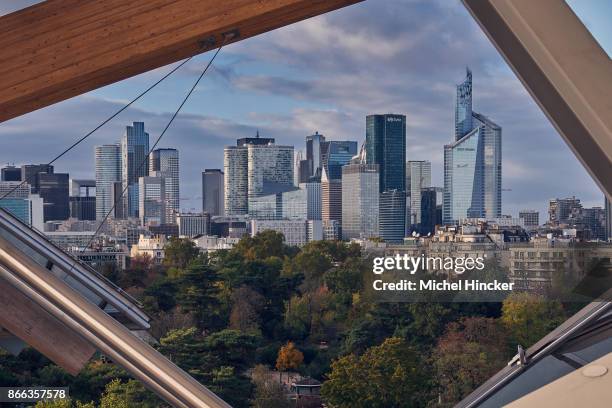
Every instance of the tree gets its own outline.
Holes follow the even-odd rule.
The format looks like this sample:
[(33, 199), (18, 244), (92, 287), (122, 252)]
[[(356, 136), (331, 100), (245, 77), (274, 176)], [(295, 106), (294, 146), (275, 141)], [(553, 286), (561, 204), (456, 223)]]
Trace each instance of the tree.
[(296, 370), (303, 363), (304, 357), (303, 353), (298, 349), (295, 346), (293, 342), (288, 342), (285, 346), (281, 347), (279, 351), (276, 363), (276, 367), (281, 373), (287, 371), (291, 369)]
[(184, 269), (199, 256), (200, 252), (193, 241), (189, 239), (172, 237), (164, 248), (164, 265), (169, 268)]
[(232, 307), (230, 315), (230, 323), (229, 328), (248, 333), (260, 333), (260, 318), (259, 314), (265, 304), (265, 298), (248, 286), (242, 286), (233, 292), (231, 297), (232, 303)]
[(106, 385), (105, 391), (100, 401), (100, 408), (138, 408), (161, 407), (167, 407), (168, 405), (159, 400), (153, 393), (145, 389), (143, 385), (139, 382), (134, 380), (128, 380), (126, 383), (116, 379)]
[(217, 297), (219, 290), (217, 285), (218, 281), (217, 275), (214, 269), (204, 263), (202, 259), (198, 258), (190, 262), (186, 269), (176, 278), (175, 282), (178, 290), (177, 303), (184, 312), (193, 314), (199, 328), (206, 329), (213, 329), (219, 327), (219, 313), (218, 308), (219, 302)]
[(263, 260), (269, 257), (276, 257), (283, 258), (287, 250), (286, 245), (283, 244), (284, 236), (280, 233), (270, 230), (265, 230), (252, 237), (246, 236), (240, 240), (238, 244), (232, 250), (247, 260)]
[(520, 293), (514, 293), (510, 295), (504, 300), (502, 308), (502, 322), (508, 330), (512, 339), (518, 344), (526, 348), (532, 345), (541, 338), (564, 321), (566, 318), (564, 310), (560, 302), (553, 300), (547, 300), (537, 295), (524, 292)]
[(252, 371), (252, 380), (255, 385), (255, 395), (252, 404), (252, 408), (290, 408), (290, 404), (287, 398), (285, 388), (274, 379), (267, 367), (263, 365), (256, 365)]
[(440, 338), (432, 354), (432, 363), (435, 373), (435, 377), (439, 390), (439, 395), (443, 406), (451, 407), (466, 396), (502, 367), (511, 357), (507, 345), (507, 333), (504, 327), (498, 319), (478, 317), (462, 318), (459, 322), (453, 322), (448, 325), (446, 333)]
[(427, 376), (420, 364), (416, 351), (400, 338), (388, 338), (381, 345), (370, 348), (360, 357), (354, 354), (350, 354), (332, 362), (332, 370), (322, 387), (322, 394), (325, 401), (330, 405), (337, 408), (368, 408), (407, 407), (422, 406), (426, 400), (427, 388)]

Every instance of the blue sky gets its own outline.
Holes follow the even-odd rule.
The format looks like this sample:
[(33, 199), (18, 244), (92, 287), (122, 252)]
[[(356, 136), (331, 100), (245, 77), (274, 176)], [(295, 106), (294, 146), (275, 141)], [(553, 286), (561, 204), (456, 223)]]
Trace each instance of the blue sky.
[[(466, 65), (474, 72), (474, 109), (496, 121), (503, 129), (503, 155), (504, 213), (516, 215), (520, 208), (536, 208), (544, 219), (548, 199), (560, 196), (577, 195), (588, 205), (602, 205), (604, 197), (458, 0), (369, 0), (360, 4), (268, 33), (227, 47), (220, 54), (215, 65), (162, 141), (162, 147), (177, 147), (181, 155), (181, 191), (184, 209), (199, 209), (200, 173), (203, 168), (222, 167), (222, 146), (234, 143), (236, 138), (253, 135), (258, 128), (262, 135), (276, 137), (278, 142), (303, 149), (305, 135), (318, 131), (333, 139), (364, 140), (366, 114), (391, 112), (406, 114), (408, 125), (407, 156), (409, 160), (432, 160), (433, 184), (442, 185), (442, 149), (453, 137), (454, 86), (464, 78)], [(164, 67), (106, 87), (7, 122), (0, 124), (0, 163), (45, 162), (94, 126), (170, 68)], [(56, 165), (57, 171), (69, 171), (74, 178), (93, 177), (93, 150), (95, 145), (119, 140), (125, 125), (143, 119), (152, 138), (156, 138), (202, 67), (210, 57), (210, 53), (198, 57)], [(612, 47), (612, 32), (607, 21), (612, 14), (612, 2), (604, 0), (574, 0), (569, 3), (608, 52)], [(0, 13), (23, 7), (26, 1), (0, 2)]]

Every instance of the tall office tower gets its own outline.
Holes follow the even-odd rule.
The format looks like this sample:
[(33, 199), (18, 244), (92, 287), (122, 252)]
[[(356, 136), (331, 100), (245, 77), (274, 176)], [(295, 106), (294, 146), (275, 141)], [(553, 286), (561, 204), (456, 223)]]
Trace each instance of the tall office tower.
[(44, 222), (65, 220), (70, 217), (69, 194), (69, 174), (65, 173), (39, 173), (37, 176), (38, 179), (37, 192), (44, 201)]
[(300, 185), (300, 189), (306, 190), (307, 200), (307, 220), (322, 220), (322, 188), (321, 183), (315, 182), (311, 182), (309, 183), (305, 183)]
[(166, 213), (165, 217), (166, 223), (175, 223), (175, 216), (180, 210), (179, 166), (179, 153), (177, 149), (167, 148), (152, 150), (149, 160), (149, 175), (153, 172), (159, 172), (162, 176), (166, 178), (165, 185), (165, 197), (166, 203), (165, 207)]
[(519, 219), (522, 219), (525, 227), (529, 229), (532, 228), (537, 228), (539, 225), (539, 211), (535, 210), (530, 210), (526, 209), (528, 210), (523, 210), (519, 211)]
[(0, 208), (4, 209), (20, 220), (24, 223), (40, 231), (44, 231), (43, 199), (37, 194), (31, 194), (31, 188), (29, 184), (23, 184), (19, 181), (2, 181), (0, 184), (0, 197), (4, 197), (0, 202)]
[(126, 126), (126, 130), (121, 140), (121, 171), (123, 187), (125, 191), (123, 203), (124, 211), (128, 217), (138, 217), (139, 205), (138, 193), (139, 189), (138, 185), (140, 177), (149, 175), (149, 164), (148, 160), (149, 148), (149, 134), (144, 131), (144, 122), (133, 122), (133, 126)]
[(219, 169), (205, 169), (202, 173), (202, 211), (212, 216), (219, 216), (224, 214), (224, 173)]
[(342, 178), (330, 179), (327, 174), (327, 171), (324, 166), (322, 173), (321, 186), (321, 210), (322, 220), (327, 221), (333, 220), (338, 221), (338, 225), (340, 225), (342, 220)]
[(112, 186), (111, 197), (111, 201), (114, 206), (112, 212), (109, 216), (109, 218), (113, 218), (121, 220), (126, 220), (128, 217), (127, 212), (126, 214), (127, 209), (124, 205), (124, 192), (123, 185), (122, 181), (115, 181)]
[(205, 212), (203, 213), (179, 213), (176, 217), (176, 219), (179, 231), (179, 236), (192, 238), (199, 235), (210, 235), (211, 215)]
[(1, 169), (1, 181), (21, 181), (21, 169), (17, 167), (11, 165), (7, 165), (7, 166)]
[(444, 190), (443, 219), (444, 223), (453, 223), (463, 218), (498, 218), (502, 214), (502, 129), (496, 124), (485, 116), (472, 111), (472, 75), (468, 68), (466, 79), (457, 86), (457, 95), (455, 117), (455, 142), (444, 146)]
[(229, 146), (224, 148), (224, 198), (225, 216), (243, 215), (248, 213), (248, 167), (247, 148), (238, 146)]
[(54, 166), (45, 164), (40, 164), (36, 165), (32, 164), (33, 165), (21, 165), (21, 181), (26, 181), (32, 188), (32, 194), (38, 194), (38, 183), (39, 185), (38, 177), (39, 173), (54, 174)]
[(80, 220), (90, 220), (92, 221), (96, 219), (96, 180), (80, 180), (70, 179), (69, 184), (70, 198), (69, 196), (70, 213), (70, 217)]
[(287, 146), (268, 144), (270, 145), (261, 145), (247, 144), (247, 150), (248, 172), (248, 199), (282, 191), (287, 191), (293, 188), (293, 166), (294, 150), (293, 146)]
[(610, 241), (612, 241), (612, 205), (610, 200), (606, 195), (605, 197), (605, 211), (606, 239)]
[(427, 161), (408, 161), (406, 168), (406, 190), (410, 197), (409, 205), (410, 211), (410, 219), (406, 221), (410, 228), (411, 227), (418, 228), (418, 226), (421, 222), (421, 194), (422, 190), (431, 186), (431, 162)]
[(274, 138), (261, 138), (258, 130), (255, 137), (249, 137), (237, 139), (237, 147), (244, 147), (247, 145), (267, 145), (276, 143)]
[(309, 171), (309, 177), (316, 179), (312, 181), (320, 181), (322, 164), (322, 146), (325, 142), (325, 137), (317, 132), (314, 134), (306, 137), (306, 160), (308, 161)]
[[(100, 221), (106, 217), (114, 206), (115, 190), (115, 183), (121, 182), (121, 148), (119, 144), (95, 146), (96, 200), (96, 220)], [(115, 210), (108, 217), (115, 218)], [(121, 202), (117, 205), (122, 208)], [(121, 183), (119, 187), (121, 190)]]
[(437, 197), (438, 195), (435, 187), (427, 187), (422, 189), (420, 195), (421, 199), (420, 208), (421, 219), (418, 228), (419, 233), (424, 236), (435, 232), (435, 226), (439, 224), (441, 220), (438, 217), (438, 210)]
[[(366, 119), (366, 163), (379, 165), (380, 179), (379, 183), (380, 195), (385, 194), (384, 199), (381, 195), (379, 210), (380, 214), (379, 219), (385, 223), (380, 225), (380, 237), (385, 241), (396, 242), (404, 237), (406, 221), (406, 121), (405, 115), (389, 114), (384, 115), (369, 115)], [(402, 211), (398, 211), (398, 206), (402, 206)], [(397, 234), (401, 227), (401, 237)]]
[(342, 166), (349, 164), (350, 160), (358, 153), (358, 143), (355, 141), (328, 141), (323, 143), (321, 148), (322, 160), (322, 166), (327, 172), (327, 176), (330, 180), (341, 179), (342, 173)]
[(344, 240), (349, 240), (355, 238), (371, 238), (379, 236), (379, 218), (380, 176), (378, 164), (365, 164), (358, 163), (346, 165), (342, 169), (342, 236)]
[(567, 224), (569, 221), (571, 216), (581, 211), (582, 207), (580, 200), (575, 197), (570, 197), (566, 198), (557, 198), (549, 201), (549, 207), (548, 211), (549, 215), (549, 224), (557, 226), (563, 224)]
[(149, 176), (144, 176), (139, 178), (139, 218), (143, 226), (166, 224), (166, 199), (165, 186), (167, 178), (160, 172), (154, 172)]

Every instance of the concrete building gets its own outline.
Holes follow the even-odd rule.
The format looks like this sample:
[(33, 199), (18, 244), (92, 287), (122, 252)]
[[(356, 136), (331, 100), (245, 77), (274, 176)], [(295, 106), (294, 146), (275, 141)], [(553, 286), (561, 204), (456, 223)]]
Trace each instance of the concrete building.
[(581, 200), (574, 197), (569, 197), (567, 198), (561, 198), (551, 199), (549, 202), (548, 214), (549, 212), (549, 223), (552, 225), (557, 225), (567, 224), (572, 216), (579, 212), (582, 208)]
[(7, 165), (7, 166), (2, 168), (1, 171), (1, 181), (21, 181), (21, 169), (17, 167), (11, 165)]
[(531, 229), (537, 228), (540, 224), (539, 219), (539, 211), (535, 210), (523, 210), (519, 211), (519, 219), (523, 219), (524, 225), (526, 228)]
[(283, 234), (285, 244), (292, 246), (304, 246), (309, 240), (309, 223), (305, 220), (251, 220), (251, 235), (254, 236), (263, 231), (270, 230)]
[(70, 198), (69, 196), (70, 212), (70, 218), (74, 218), (80, 220), (94, 221), (96, 218), (96, 180), (80, 180), (70, 179), (69, 184)]
[(179, 213), (176, 218), (179, 230), (179, 236), (184, 237), (192, 238), (199, 235), (209, 235), (211, 218), (210, 214), (206, 213)]
[(137, 243), (131, 247), (130, 255), (131, 257), (142, 256), (147, 256), (151, 258), (155, 264), (162, 264), (165, 254), (164, 248), (167, 242), (167, 238), (164, 236), (159, 236), (149, 237), (141, 234)]
[(409, 195), (409, 212), (410, 216), (407, 222), (409, 233), (413, 229), (418, 229), (418, 226), (421, 222), (421, 192), (423, 189), (431, 187), (431, 162), (427, 161), (408, 161), (406, 165), (406, 190)]
[(231, 250), (240, 240), (240, 238), (222, 237), (203, 235), (192, 237), (192, 240), (196, 246), (202, 251), (207, 253), (211, 253), (215, 252), (219, 250)]
[(342, 222), (342, 178), (330, 179), (327, 174), (327, 171), (324, 167), (321, 182), (321, 217), (323, 221), (329, 221), (333, 220), (338, 222), (340, 226)]

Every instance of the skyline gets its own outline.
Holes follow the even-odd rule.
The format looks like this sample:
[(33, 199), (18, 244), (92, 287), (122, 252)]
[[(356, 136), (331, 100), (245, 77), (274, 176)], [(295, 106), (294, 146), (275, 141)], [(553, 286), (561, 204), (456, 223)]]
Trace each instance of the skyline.
[[(270, 33), (224, 49), (214, 69), (158, 147), (176, 147), (182, 154), (181, 197), (199, 197), (201, 172), (206, 168), (223, 168), (220, 151), (239, 137), (253, 136), (258, 128), (264, 137), (275, 137), (278, 143), (303, 147), (304, 137), (318, 131), (331, 140), (365, 140), (365, 114), (395, 112), (407, 115), (407, 160), (428, 160), (432, 162), (432, 185), (442, 186), (442, 146), (452, 138), (454, 130), (454, 90), (467, 64), (474, 70), (476, 93), (474, 104), (504, 128), (504, 187), (503, 214), (517, 214), (521, 208), (535, 208), (544, 215), (548, 199), (575, 195), (581, 197), (586, 206), (602, 205), (604, 197), (479, 29), (459, 3), (393, 1), (384, 3), (367, 2)], [(46, 162), (55, 151), (85, 133), (118, 105), (168, 69), (162, 68), (101, 89), (0, 125), (0, 151), (10, 153), (10, 158), (0, 154), (0, 163)], [(134, 121), (145, 121), (152, 138), (157, 136), (175, 103), (206, 55), (197, 58), (134, 109), (130, 109), (55, 166), (61, 171), (69, 171), (74, 178), (90, 178), (94, 171), (91, 159), (94, 145), (113, 143), (120, 138), (125, 125)], [(25, 143), (13, 147), (15, 137), (32, 139), (37, 149)], [(185, 209), (201, 207), (200, 200), (182, 201)], [(289, 40), (295, 35), (306, 40), (297, 45)], [(354, 30), (349, 21), (358, 22), (359, 30)]]

